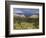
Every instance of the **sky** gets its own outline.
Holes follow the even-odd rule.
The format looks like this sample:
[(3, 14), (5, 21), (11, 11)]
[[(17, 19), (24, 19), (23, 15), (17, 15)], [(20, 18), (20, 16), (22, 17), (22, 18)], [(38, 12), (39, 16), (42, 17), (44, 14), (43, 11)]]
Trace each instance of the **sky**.
[(13, 12), (14, 15), (19, 13), (26, 16), (37, 15), (39, 14), (39, 9), (34, 9), (30, 8), (32, 9), (26, 8), (15, 8), (14, 7)]

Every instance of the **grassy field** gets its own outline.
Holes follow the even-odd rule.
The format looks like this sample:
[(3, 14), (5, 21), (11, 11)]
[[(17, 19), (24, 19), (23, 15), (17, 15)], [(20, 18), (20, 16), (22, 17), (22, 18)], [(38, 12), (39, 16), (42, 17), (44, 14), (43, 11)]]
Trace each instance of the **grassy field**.
[(27, 18), (26, 16), (26, 18), (14, 17), (14, 29), (38, 29), (39, 27), (39, 19), (37, 18)]

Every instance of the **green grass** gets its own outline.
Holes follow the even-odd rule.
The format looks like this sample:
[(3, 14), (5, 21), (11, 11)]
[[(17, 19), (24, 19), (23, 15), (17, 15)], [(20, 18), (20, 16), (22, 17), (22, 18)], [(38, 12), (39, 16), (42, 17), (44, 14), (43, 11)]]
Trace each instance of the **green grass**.
[(28, 19), (26, 18), (22, 18), (14, 17), (14, 29), (18, 29), (16, 30), (21, 29), (38, 29), (39, 27), (39, 19), (31, 19), (30, 17), (30, 21), (28, 17)]

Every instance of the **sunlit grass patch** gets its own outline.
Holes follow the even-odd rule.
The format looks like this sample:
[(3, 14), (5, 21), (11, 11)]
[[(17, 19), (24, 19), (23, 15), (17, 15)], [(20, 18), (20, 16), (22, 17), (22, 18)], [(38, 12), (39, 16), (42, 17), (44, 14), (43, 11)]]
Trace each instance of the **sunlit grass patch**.
[(20, 23), (22, 24), (18, 24), (16, 21), (15, 26), (14, 28), (17, 29), (35, 29), (36, 27), (35, 28), (34, 23), (22, 22)]
[(14, 24), (13, 22), (14, 26), (14, 29), (39, 29), (39, 18), (30, 18), (24, 17), (26, 18), (20, 17), (14, 17)]

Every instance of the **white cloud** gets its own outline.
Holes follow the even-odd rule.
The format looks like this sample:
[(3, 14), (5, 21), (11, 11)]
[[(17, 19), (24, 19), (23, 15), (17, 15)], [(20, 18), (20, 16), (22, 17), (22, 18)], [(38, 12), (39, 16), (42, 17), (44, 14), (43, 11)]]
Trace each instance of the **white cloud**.
[(29, 10), (23, 10), (26, 11), (31, 11)]
[(37, 13), (38, 13), (38, 11), (34, 12)]
[(24, 12), (20, 10), (16, 10), (15, 13), (22, 13)]

